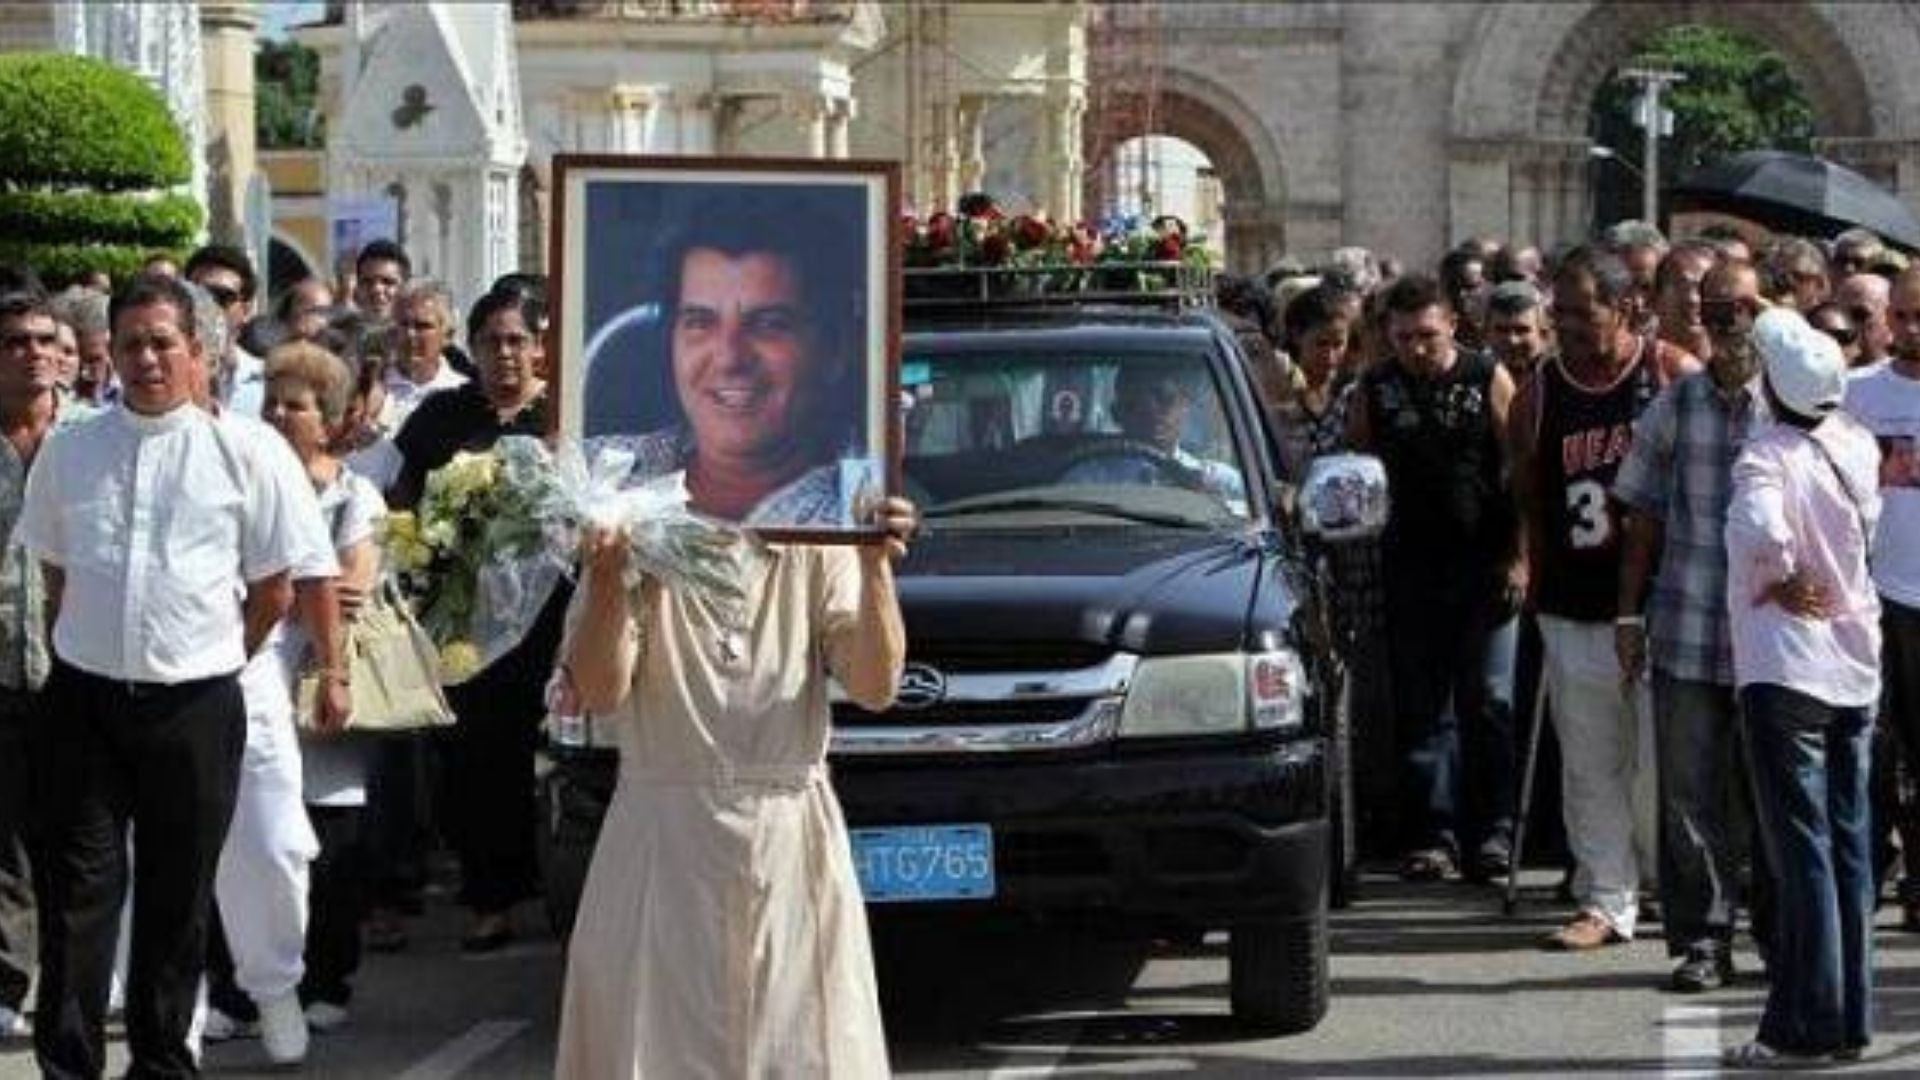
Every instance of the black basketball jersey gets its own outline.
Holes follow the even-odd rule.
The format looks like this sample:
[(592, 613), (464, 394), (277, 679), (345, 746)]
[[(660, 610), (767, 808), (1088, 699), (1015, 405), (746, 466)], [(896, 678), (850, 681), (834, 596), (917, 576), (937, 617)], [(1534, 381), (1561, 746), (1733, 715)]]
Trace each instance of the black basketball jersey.
[(1537, 451), (1543, 509), (1542, 565), (1536, 568), (1540, 612), (1579, 621), (1609, 621), (1616, 615), (1621, 520), (1610, 493), (1618, 468), (1631, 444), (1633, 423), (1659, 390), (1658, 372), (1644, 343), (1632, 367), (1605, 388), (1588, 388), (1573, 381), (1557, 356), (1541, 366)]

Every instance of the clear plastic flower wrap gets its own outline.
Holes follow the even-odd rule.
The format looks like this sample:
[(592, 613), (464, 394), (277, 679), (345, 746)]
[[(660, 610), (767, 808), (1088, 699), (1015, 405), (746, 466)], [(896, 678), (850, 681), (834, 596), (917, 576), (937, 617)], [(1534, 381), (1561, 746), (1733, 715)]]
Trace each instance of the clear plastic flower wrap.
[(679, 474), (634, 481), (632, 453), (612, 446), (587, 448), (566, 439), (555, 450), (531, 436), (507, 436), (486, 453), (461, 454), (430, 476), (417, 511), (390, 515), (383, 537), (389, 560), (441, 654), (442, 682), (453, 686), (476, 676), (523, 641), (562, 578), (572, 574), (581, 528), (590, 524), (623, 529), (632, 545), (631, 574), (657, 576), (694, 602), (733, 614), (744, 603), (743, 572), (760, 554), (756, 542), (739, 528), (691, 513)]

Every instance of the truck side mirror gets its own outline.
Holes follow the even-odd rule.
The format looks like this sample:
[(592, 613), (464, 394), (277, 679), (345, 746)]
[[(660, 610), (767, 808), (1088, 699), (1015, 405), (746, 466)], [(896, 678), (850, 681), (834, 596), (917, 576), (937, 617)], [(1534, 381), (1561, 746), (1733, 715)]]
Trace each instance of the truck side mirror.
[(1386, 527), (1390, 505), (1387, 477), (1381, 460), (1370, 455), (1340, 452), (1311, 460), (1298, 497), (1301, 528), (1307, 536), (1329, 543), (1341, 543), (1376, 538)]

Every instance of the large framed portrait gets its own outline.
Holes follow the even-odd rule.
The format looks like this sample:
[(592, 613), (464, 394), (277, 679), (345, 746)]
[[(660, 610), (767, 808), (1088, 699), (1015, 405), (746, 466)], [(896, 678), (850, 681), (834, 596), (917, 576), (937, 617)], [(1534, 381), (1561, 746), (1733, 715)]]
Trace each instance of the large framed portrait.
[(872, 509), (898, 482), (898, 167), (884, 162), (557, 155), (555, 168), (551, 344), (559, 395), (554, 425), (593, 454), (607, 447), (633, 453), (635, 479), (680, 473), (696, 510), (751, 528), (768, 539), (820, 541), (873, 539)]

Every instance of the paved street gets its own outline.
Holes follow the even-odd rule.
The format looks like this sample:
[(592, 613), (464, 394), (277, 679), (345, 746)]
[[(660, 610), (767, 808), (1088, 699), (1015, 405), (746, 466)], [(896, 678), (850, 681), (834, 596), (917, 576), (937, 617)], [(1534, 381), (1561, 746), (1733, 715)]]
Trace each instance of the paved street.
[[(881, 942), (895, 1064), (902, 1076), (1005, 1077), (1152, 1075), (1375, 1077), (1710, 1074), (1719, 1045), (1751, 1033), (1763, 989), (1750, 975), (1731, 991), (1700, 998), (1677, 998), (1654, 989), (1668, 966), (1657, 939), (1591, 956), (1545, 955), (1532, 946), (1556, 914), (1540, 874), (1538, 897), (1516, 920), (1502, 919), (1495, 894), (1461, 885), (1414, 888), (1383, 880), (1370, 882), (1366, 901), (1336, 918), (1334, 1009), (1315, 1033), (1287, 1040), (1247, 1040), (1225, 1021), (1226, 962), (1218, 941), (1185, 950), (1139, 948), (1085, 934), (889, 932)], [(458, 956), (458, 921), (445, 912), (421, 925), (410, 953), (370, 959), (352, 1033), (316, 1038), (307, 1076), (416, 1080), (547, 1076), (557, 1013), (559, 950), (544, 938), (480, 960)], [(1887, 930), (1879, 938), (1880, 1037), (1870, 1061), (1847, 1072), (1913, 1075), (1920, 1067), (1920, 937)], [(257, 1043), (214, 1048), (209, 1072), (238, 1077), (265, 1073)], [(0, 1080), (33, 1076), (24, 1048), (0, 1050)]]

